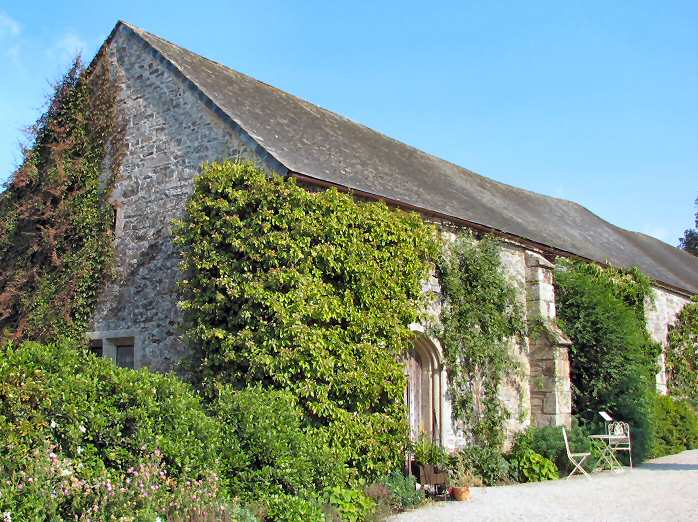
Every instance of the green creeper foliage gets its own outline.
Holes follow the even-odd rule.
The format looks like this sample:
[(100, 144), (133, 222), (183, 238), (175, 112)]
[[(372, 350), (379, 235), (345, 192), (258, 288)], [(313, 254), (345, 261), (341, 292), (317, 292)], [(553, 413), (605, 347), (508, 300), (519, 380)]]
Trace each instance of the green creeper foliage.
[(463, 422), (470, 431), (475, 444), (500, 449), (504, 439), (503, 425), (509, 414), (498, 398), (499, 385), (516, 367), (511, 355), (512, 339), (524, 332), (524, 323), (516, 298), (515, 289), (508, 283), (502, 269), (499, 249), (495, 239), (488, 237), (476, 242), (471, 235), (461, 235), (447, 250), (439, 265), (442, 289), (446, 302), (442, 310), (438, 332), (443, 347), (447, 365), (454, 420)]
[(423, 303), (422, 283), (440, 247), (434, 226), (426, 225), (420, 216), (390, 209), (382, 203), (360, 202), (335, 190), (313, 192), (298, 186), (294, 180), (267, 174), (249, 163), (228, 162), (205, 165), (187, 209), (187, 215), (175, 228), (176, 243), (182, 248), (184, 279), (181, 284), (189, 340), (198, 357), (194, 365), (203, 383), (224, 382), (240, 388), (253, 384), (288, 391), (304, 412), (306, 426), (334, 447), (343, 449), (347, 461), (366, 475), (384, 474), (400, 464), (406, 440), (406, 414), (403, 398), (405, 380), (402, 360), (412, 340), (408, 325), (418, 320)]
[(117, 172), (122, 154), (122, 129), (116, 110), (116, 90), (111, 80), (107, 61), (99, 59), (91, 70), (84, 71), (78, 59), (57, 86), (47, 111), (30, 130), (34, 142), (24, 152), (24, 159), (0, 198), (0, 332), (4, 337), (50, 341), (63, 337), (80, 338), (83, 334), (112, 258), (112, 234), (113, 210), (107, 201), (112, 185), (109, 172)]
[(597, 264), (565, 260), (561, 260), (559, 264), (562, 270), (570, 269), (580, 274), (585, 274), (589, 280), (608, 289), (614, 296), (632, 309), (640, 322), (645, 323), (645, 309), (647, 303), (652, 304), (653, 298), (651, 279), (636, 267), (621, 269), (610, 266), (602, 266)]
[(666, 365), (670, 392), (677, 397), (686, 398), (698, 408), (698, 296), (694, 296), (691, 302), (685, 306), (677, 316), (674, 325), (670, 327), (668, 335), (668, 344)]
[(652, 403), (656, 394), (655, 388), (656, 362), (661, 347), (650, 340), (644, 321), (644, 303), (650, 289), (645, 277), (634, 271), (624, 275), (615, 270), (608, 272), (601, 268), (580, 262), (572, 262), (563, 265), (556, 273), (556, 294), (560, 326), (573, 342), (570, 354), (572, 389), (573, 413), (586, 422), (598, 422), (598, 411), (609, 411), (616, 419), (628, 422), (631, 426), (633, 437), (633, 459), (640, 462), (648, 455), (652, 434)]

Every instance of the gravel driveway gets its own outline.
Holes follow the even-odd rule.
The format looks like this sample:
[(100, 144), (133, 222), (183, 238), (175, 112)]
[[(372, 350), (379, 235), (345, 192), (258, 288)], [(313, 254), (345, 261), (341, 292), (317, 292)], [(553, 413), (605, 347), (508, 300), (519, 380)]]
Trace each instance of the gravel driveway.
[(433, 522), (470, 521), (486, 522), (515, 521), (631, 521), (674, 522), (685, 521), (698, 522), (698, 449), (649, 461), (637, 468), (619, 473), (606, 472), (592, 475), (592, 480), (577, 478), (547, 482), (488, 488), (474, 488), (472, 501), (467, 502), (439, 502), (427, 507), (392, 517), (389, 522)]

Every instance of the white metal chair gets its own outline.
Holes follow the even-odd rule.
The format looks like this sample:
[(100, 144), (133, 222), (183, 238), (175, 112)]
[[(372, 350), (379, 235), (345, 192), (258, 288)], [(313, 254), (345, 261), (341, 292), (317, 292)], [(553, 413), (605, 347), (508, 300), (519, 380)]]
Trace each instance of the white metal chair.
[(628, 423), (620, 421), (616, 421), (608, 424), (608, 434), (612, 436), (609, 440), (609, 444), (612, 450), (616, 452), (621, 451), (627, 451), (629, 456), (630, 468), (632, 468), (631, 437), (630, 439), (630, 427)]
[(591, 454), (590, 452), (578, 453), (572, 453), (570, 449), (569, 442), (567, 436), (566, 431), (564, 426), (562, 426), (562, 432), (566, 448), (567, 455), (569, 459), (575, 466), (571, 472), (566, 478), (568, 479), (572, 476), (578, 471), (582, 474), (588, 479), (590, 479), (589, 475), (583, 467), (584, 462)]

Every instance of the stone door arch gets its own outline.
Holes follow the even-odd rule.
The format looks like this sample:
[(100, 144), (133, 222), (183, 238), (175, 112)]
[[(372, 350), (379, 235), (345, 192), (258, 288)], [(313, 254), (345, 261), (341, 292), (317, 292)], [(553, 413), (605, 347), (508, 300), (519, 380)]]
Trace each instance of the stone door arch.
[(406, 364), (407, 386), (405, 395), (408, 412), (411, 439), (415, 440), (422, 435), (440, 444), (443, 440), (443, 398), (444, 384), (442, 378), (442, 365), (440, 353), (436, 345), (422, 332), (415, 332), (413, 345), (408, 355)]

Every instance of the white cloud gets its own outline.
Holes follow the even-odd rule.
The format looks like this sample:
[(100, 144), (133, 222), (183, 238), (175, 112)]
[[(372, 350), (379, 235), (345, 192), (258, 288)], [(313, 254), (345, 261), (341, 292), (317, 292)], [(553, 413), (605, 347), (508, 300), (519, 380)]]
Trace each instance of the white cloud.
[(4, 36), (17, 37), (21, 32), (21, 27), (19, 23), (4, 12), (4, 11), (0, 11), (0, 36)]
[(65, 62), (71, 61), (78, 53), (84, 54), (87, 45), (85, 41), (76, 34), (72, 32), (67, 32), (51, 47), (47, 51), (50, 57)]

